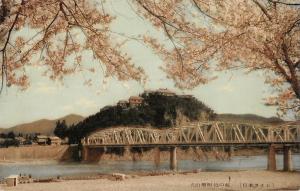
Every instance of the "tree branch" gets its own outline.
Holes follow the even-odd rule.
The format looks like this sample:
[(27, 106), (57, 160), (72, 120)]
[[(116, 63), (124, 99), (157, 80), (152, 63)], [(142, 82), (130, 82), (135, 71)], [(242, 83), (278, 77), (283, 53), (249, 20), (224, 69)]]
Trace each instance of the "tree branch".
[(295, 63), (294, 67), (296, 68), (300, 67), (300, 60), (299, 60)]
[(1, 0), (1, 5), (2, 3), (0, 11), (0, 24), (1, 24), (5, 21), (6, 17), (8, 17), (10, 12), (9, 5), (7, 4), (9, 4), (7, 0)]
[(214, 20), (219, 20), (215, 18), (203, 11), (199, 5), (196, 1), (197, 0), (192, 0), (197, 9), (203, 14), (208, 17)]
[[(20, 7), (11, 26), (8, 31), (7, 37), (3, 47), (0, 51), (1, 53), (2, 51), (2, 57), (1, 74), (1, 79), (2, 77), (0, 92), (1, 93), (3, 89), (4, 85), (4, 79), (6, 75), (6, 51), (7, 45), (8, 45), (10, 40), (11, 34), (17, 22), (21, 11), (21, 7)], [(2, 4), (2, 10), (5, 9), (6, 9), (4, 4)], [(22, 0), (21, 3), (21, 5), (24, 5), (24, 0)], [(2, 0), (2, 3), (6, 3), (5, 0)]]
[(167, 21), (166, 21), (164, 16), (158, 15), (152, 11), (146, 6), (138, 0), (137, 2), (150, 14), (161, 21), (161, 22), (166, 24), (176, 29), (177, 30), (182, 31), (182, 29), (181, 29)]
[(271, 22), (272, 18), (269, 14), (266, 8), (260, 3), (256, 0), (252, 0), (261, 10), (267, 17)]
[(291, 6), (300, 6), (300, 3), (288, 3), (280, 1), (268, 0), (269, 2), (281, 4)]
[(289, 69), (291, 75), (290, 78), (290, 82), (292, 87), (295, 92), (297, 97), (300, 98), (300, 89), (299, 82), (297, 77), (296, 70), (295, 70), (293, 61), (290, 58), (288, 52), (288, 48), (284, 42), (283, 41), (282, 48), (284, 56), (284, 60), (286, 63)]

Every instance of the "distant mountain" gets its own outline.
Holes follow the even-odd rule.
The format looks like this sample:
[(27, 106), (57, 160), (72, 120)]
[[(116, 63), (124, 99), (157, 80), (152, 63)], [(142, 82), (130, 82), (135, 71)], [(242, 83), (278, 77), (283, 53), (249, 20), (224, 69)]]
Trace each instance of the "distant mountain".
[(219, 114), (216, 116), (216, 120), (221, 121), (229, 121), (236, 122), (253, 123), (262, 123), (273, 124), (277, 124), (284, 123), (285, 121), (277, 117), (269, 117), (271, 118), (263, 117), (258, 115), (252, 114)]
[(32, 133), (39, 133), (47, 135), (53, 135), (53, 132), (56, 125), (56, 122), (59, 120), (65, 120), (67, 124), (67, 125), (76, 124), (84, 119), (82, 116), (74, 114), (70, 114), (61, 118), (53, 120), (43, 119), (36, 121), (28, 123), (17, 125), (13, 127), (4, 129), (0, 129), (0, 132), (6, 133), (12, 131), (15, 133), (29, 134)]

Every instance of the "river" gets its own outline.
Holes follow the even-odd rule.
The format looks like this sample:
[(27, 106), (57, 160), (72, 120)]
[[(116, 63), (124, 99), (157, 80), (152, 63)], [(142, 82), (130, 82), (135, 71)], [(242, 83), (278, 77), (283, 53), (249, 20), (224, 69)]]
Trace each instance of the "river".
[[(68, 163), (0, 163), (0, 179), (8, 176), (12, 174), (30, 174), (34, 177), (44, 178), (60, 176), (73, 176), (85, 174), (118, 172), (129, 173), (137, 171), (158, 171), (169, 170), (169, 161), (162, 161), (158, 167), (151, 161), (101, 161), (96, 164)], [(182, 160), (178, 160), (178, 170), (185, 171), (200, 169), (204, 171), (215, 171), (238, 170), (262, 170), (267, 168), (267, 156), (263, 155), (259, 156), (234, 156), (230, 161), (204, 161)], [(300, 154), (295, 154), (292, 156), (293, 164), (293, 168), (300, 171)], [(283, 168), (283, 155), (276, 155), (277, 163), (277, 169), (279, 170)]]

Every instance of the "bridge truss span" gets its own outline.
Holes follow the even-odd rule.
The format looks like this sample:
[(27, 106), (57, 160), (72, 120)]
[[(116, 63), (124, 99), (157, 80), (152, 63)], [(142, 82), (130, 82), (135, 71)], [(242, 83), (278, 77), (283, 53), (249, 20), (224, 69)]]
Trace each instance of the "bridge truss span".
[(289, 144), (296, 144), (300, 143), (300, 124), (284, 124), (279, 126), (247, 124), (243, 123), (217, 122), (202, 122), (200, 123), (187, 125), (174, 128), (157, 129), (153, 128), (129, 127), (108, 128), (94, 132), (82, 139), (82, 144), (90, 146), (133, 146), (178, 145), (214, 145), (221, 144), (219, 145), (234, 144), (266, 144), (270, 143)]

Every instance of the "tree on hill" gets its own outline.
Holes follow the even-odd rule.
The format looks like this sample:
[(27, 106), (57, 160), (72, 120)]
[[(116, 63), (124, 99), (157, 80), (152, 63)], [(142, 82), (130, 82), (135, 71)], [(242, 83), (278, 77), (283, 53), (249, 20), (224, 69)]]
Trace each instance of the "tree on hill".
[(54, 134), (59, 137), (61, 138), (65, 138), (67, 136), (67, 132), (68, 128), (66, 124), (66, 121), (64, 120), (63, 119), (61, 123), (59, 119), (56, 123), (56, 126), (54, 130)]
[(3, 133), (0, 134), (0, 138), (3, 138), (4, 139), (4, 143), (3, 141), (0, 145), (0, 147), (18, 146), (19, 146), (19, 141), (15, 139), (15, 133), (12, 131), (8, 132), (7, 134)]
[(9, 131), (11, 132), (8, 132), (7, 137), (8, 138), (15, 139), (15, 133), (13, 131)]

